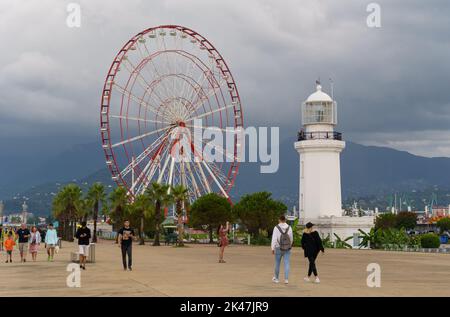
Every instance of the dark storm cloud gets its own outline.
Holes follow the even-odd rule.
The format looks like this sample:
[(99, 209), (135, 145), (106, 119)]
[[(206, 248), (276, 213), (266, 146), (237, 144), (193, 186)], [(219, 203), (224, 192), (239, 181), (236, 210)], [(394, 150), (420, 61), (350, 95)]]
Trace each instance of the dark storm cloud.
[(290, 0), (278, 1), (235, 0), (229, 1), (137, 1), (99, 0), (79, 1), (82, 9), (82, 28), (70, 29), (65, 24), (67, 3), (76, 1), (47, 0), (43, 1), (5, 0), (0, 3), (0, 40), (9, 47), (3, 51), (0, 63), (0, 131), (2, 138), (27, 137), (38, 135), (54, 136), (54, 140), (90, 140), (97, 137), (99, 99), (104, 76), (117, 50), (133, 35), (145, 28), (161, 24), (180, 24), (193, 28), (208, 38), (226, 59), (237, 81), (243, 99), (246, 123), (257, 125), (280, 125), (285, 133), (295, 132), (299, 125), (299, 104), (313, 91), (316, 78), (320, 75), (325, 89), (329, 91), (328, 77), (334, 78), (339, 111), (339, 128), (349, 139), (368, 144), (387, 145), (428, 156), (450, 155), (449, 133), (450, 103), (449, 75), (450, 71), (450, 23), (448, 17), (450, 6), (448, 1), (420, 1), (416, 0), (380, 1), (382, 28), (370, 29), (366, 24), (366, 5), (372, 1), (353, 0), (345, 1)]

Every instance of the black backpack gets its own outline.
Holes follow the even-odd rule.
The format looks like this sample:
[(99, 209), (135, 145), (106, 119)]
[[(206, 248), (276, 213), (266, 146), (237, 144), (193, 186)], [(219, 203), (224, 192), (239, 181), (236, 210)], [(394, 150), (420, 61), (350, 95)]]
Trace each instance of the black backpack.
[(276, 225), (277, 229), (279, 230), (281, 234), (279, 242), (281, 251), (287, 251), (291, 249), (292, 247), (292, 242), (288, 233), (290, 228), (290, 226), (289, 225), (285, 232), (284, 233), (280, 226), (278, 225)]

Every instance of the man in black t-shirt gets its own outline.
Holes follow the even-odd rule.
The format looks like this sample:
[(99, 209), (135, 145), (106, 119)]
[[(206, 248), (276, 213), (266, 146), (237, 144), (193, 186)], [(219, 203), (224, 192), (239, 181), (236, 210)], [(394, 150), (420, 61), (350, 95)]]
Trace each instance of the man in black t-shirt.
[(26, 224), (22, 223), (20, 229), (17, 230), (18, 239), (19, 245), (19, 250), (21, 258), (21, 262), (26, 262), (27, 251), (28, 249), (28, 244), (30, 235), (30, 231), (29, 230), (26, 226)]
[(124, 227), (123, 227), (118, 231), (119, 239), (119, 246), (121, 247), (122, 255), (123, 267), (125, 271), (127, 268), (127, 263), (126, 258), (128, 255), (128, 268), (131, 272), (132, 268), (132, 241), (134, 237), (134, 229), (131, 228), (128, 220), (124, 221)]
[(82, 223), (81, 221), (81, 227), (77, 229), (76, 235), (75, 235), (78, 240), (79, 250), (79, 254), (80, 268), (84, 269), (85, 270), (86, 259), (89, 251), (89, 247), (91, 235), (91, 232), (89, 228), (87, 228), (87, 224), (84, 220)]

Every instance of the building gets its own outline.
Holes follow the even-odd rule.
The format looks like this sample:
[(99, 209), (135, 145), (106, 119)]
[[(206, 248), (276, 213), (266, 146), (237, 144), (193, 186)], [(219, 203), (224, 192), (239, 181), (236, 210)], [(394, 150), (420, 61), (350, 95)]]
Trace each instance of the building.
[[(317, 81), (316, 90), (302, 105), (302, 128), (298, 135), (298, 141), (293, 145), (300, 155), (300, 172), (299, 201), (300, 223), (305, 225), (308, 221), (316, 224), (316, 228), (323, 237), (330, 236), (331, 240), (335, 240), (335, 234), (343, 239), (359, 233), (358, 228), (368, 232), (374, 225), (374, 216), (353, 217), (344, 215), (342, 208), (341, 193), (340, 160), (340, 153), (345, 147), (345, 143), (342, 138), (342, 134), (333, 130), (337, 124), (337, 104), (329, 95), (322, 91), (321, 85)], [(356, 237), (353, 246), (357, 246), (358, 242)]]

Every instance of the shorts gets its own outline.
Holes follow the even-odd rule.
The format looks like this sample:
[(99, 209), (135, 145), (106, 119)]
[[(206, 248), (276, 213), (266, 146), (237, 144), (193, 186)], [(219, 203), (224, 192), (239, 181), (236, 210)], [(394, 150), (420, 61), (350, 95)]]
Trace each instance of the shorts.
[(7, 250), (7, 254), (9, 255), (12, 255), (12, 250)]
[(47, 244), (47, 248), (55, 248), (55, 244)]
[(82, 255), (87, 256), (89, 251), (89, 245), (79, 245), (79, 254)]
[(19, 251), (22, 253), (26, 253), (28, 249), (28, 242), (23, 242), (25, 243), (19, 242)]

